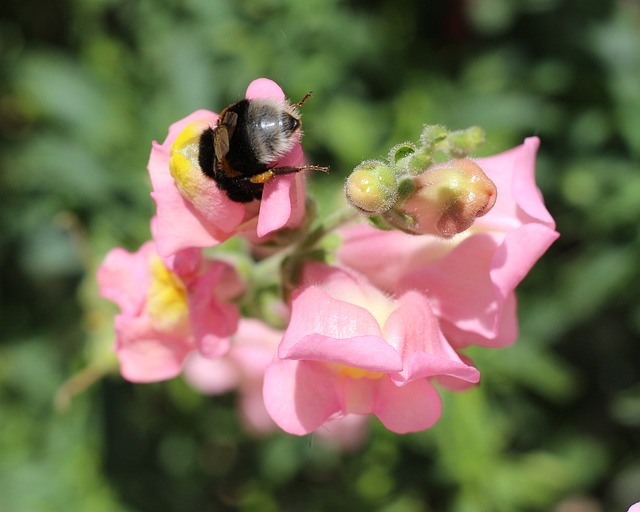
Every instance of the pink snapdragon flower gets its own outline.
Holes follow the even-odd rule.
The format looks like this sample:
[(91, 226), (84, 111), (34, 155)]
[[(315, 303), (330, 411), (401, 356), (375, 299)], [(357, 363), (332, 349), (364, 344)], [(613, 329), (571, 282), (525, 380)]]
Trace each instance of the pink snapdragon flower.
[[(239, 397), (240, 417), (245, 428), (256, 436), (280, 430), (266, 410), (263, 399), (263, 384), (265, 372), (272, 360), (284, 332), (269, 327), (262, 322), (254, 319), (241, 319), (236, 333), (234, 334), (229, 352), (220, 358), (208, 359), (195, 352), (189, 355), (185, 363), (183, 374), (185, 379), (194, 389), (209, 395), (218, 395), (237, 390)], [(366, 438), (368, 422), (365, 416), (350, 416), (331, 421), (318, 431), (318, 435), (324, 443), (335, 446), (343, 450), (357, 449)]]
[(395, 231), (380, 231), (365, 224), (342, 230), (343, 245), (337, 254), (341, 262), (365, 274), (374, 284), (391, 293), (402, 293), (409, 290), (420, 290), (428, 294), (431, 306), (445, 335), (456, 348), (474, 344), (495, 347), (510, 345), (517, 338), (518, 330), (514, 290), (536, 262), (559, 235), (555, 230), (555, 222), (545, 207), (535, 181), (535, 159), (540, 139), (533, 137), (525, 140), (524, 144), (498, 155), (474, 160), (497, 186), (497, 199), (491, 211), (477, 220), (470, 229), (450, 239), (433, 236), (414, 236)]
[(115, 348), (123, 377), (134, 382), (149, 382), (168, 379), (180, 374), (185, 357), (192, 351), (198, 351), (206, 357), (218, 357), (228, 350), (230, 337), (236, 329), (238, 318), (238, 309), (227, 301), (239, 291), (240, 286), (234, 270), (226, 263), (203, 258), (199, 250), (191, 249), (176, 254), (168, 266), (158, 255), (153, 242), (146, 242), (135, 254), (118, 247), (110, 251), (97, 271), (97, 278), (101, 295), (117, 304), (121, 311), (115, 318), (116, 343)]
[(476, 383), (479, 379), (479, 371), (463, 362), (441, 333), (426, 296), (410, 290), (397, 299), (390, 298), (357, 273), (317, 263), (309, 263), (304, 267), (302, 285), (293, 295), (291, 319), (278, 350), (278, 354), (265, 373), (264, 397), (267, 410), (276, 423), (286, 432), (301, 435), (314, 431), (331, 419), (353, 414), (374, 414), (390, 430), (400, 433), (417, 431), (429, 428), (438, 420), (441, 412), (441, 401), (430, 379), (437, 376), (446, 376), (454, 380)]
[[(225, 192), (217, 187), (215, 182), (201, 171), (198, 163), (197, 148), (199, 137), (203, 130), (217, 127), (218, 114), (207, 110), (199, 110), (170, 126), (168, 136), (162, 144), (153, 141), (148, 167), (153, 187), (152, 196), (157, 204), (157, 221), (153, 228), (153, 232), (159, 254), (165, 258), (183, 249), (191, 247), (209, 247), (224, 241), (237, 233), (246, 232), (258, 237), (263, 237), (278, 229), (299, 226), (304, 216), (305, 195), (304, 176), (300, 173), (279, 176), (269, 180), (264, 185), (262, 200), (249, 203), (240, 203), (230, 200)], [(252, 81), (246, 92), (246, 98), (272, 98), (285, 101), (285, 96), (281, 88), (273, 81), (263, 78)], [(302, 165), (304, 157), (299, 141), (289, 153), (274, 163), (274, 166), (295, 166)], [(170, 169), (172, 156), (174, 161)]]

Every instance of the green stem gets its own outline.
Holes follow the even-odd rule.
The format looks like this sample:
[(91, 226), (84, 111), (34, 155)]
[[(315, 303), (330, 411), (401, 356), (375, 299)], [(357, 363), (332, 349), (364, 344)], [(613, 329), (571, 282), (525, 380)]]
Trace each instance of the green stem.
[(273, 285), (282, 284), (282, 279), (287, 280), (283, 273), (282, 265), (285, 259), (289, 257), (288, 268), (297, 268), (295, 260), (304, 260), (316, 247), (323, 238), (337, 229), (359, 218), (360, 214), (351, 207), (345, 207), (336, 211), (328, 216), (296, 243), (282, 249), (261, 261), (253, 264), (251, 275), (251, 290), (245, 296), (243, 302), (246, 306), (254, 303), (261, 290)]
[(309, 249), (314, 247), (322, 238), (339, 228), (359, 218), (360, 214), (353, 208), (349, 206), (346, 206), (334, 212), (327, 217), (305, 237), (297, 244), (297, 248)]
[(285, 257), (300, 253), (306, 252), (311, 249), (321, 240), (327, 235), (339, 228), (359, 218), (360, 214), (354, 209), (350, 207), (343, 207), (328, 216), (317, 226), (298, 242), (288, 247), (284, 248), (276, 253), (253, 265), (253, 275), (260, 283), (264, 278), (277, 276), (277, 269), (281, 262)]

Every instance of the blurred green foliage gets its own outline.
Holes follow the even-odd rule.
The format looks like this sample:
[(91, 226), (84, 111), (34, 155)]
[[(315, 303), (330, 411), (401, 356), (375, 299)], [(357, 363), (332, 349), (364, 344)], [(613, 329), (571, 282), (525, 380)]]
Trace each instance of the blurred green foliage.
[[(624, 510), (640, 498), (640, 31), (640, 6), (632, 0), (323, 0), (68, 0), (56, 2), (5, 0), (0, 18), (0, 422), (0, 509), (4, 512), (77, 511), (274, 511), (379, 510), (384, 512), (593, 511)], [(93, 271), (108, 249), (118, 244), (133, 249), (149, 237), (148, 222), (153, 210), (145, 168), (152, 139), (163, 140), (169, 124), (198, 108), (217, 110), (243, 95), (248, 82), (262, 75), (276, 80), (294, 101), (313, 89), (315, 97), (304, 106), (305, 148), (312, 162), (332, 167), (331, 177), (319, 176), (311, 186), (326, 207), (340, 191), (345, 175), (362, 160), (383, 156), (391, 145), (416, 138), (425, 122), (458, 128), (481, 124), (489, 135), (482, 154), (496, 153), (520, 143), (528, 134), (542, 137), (537, 178), (562, 236), (522, 285), (520, 292), (521, 339), (511, 349), (469, 351), (484, 377), (480, 388), (461, 394), (446, 393), (443, 419), (431, 431), (397, 437), (374, 423), (369, 441), (355, 454), (330, 451), (308, 438), (276, 435), (257, 441), (240, 432), (232, 395), (211, 400), (193, 393), (181, 380), (137, 387), (118, 378), (110, 353), (112, 308), (97, 297)]]

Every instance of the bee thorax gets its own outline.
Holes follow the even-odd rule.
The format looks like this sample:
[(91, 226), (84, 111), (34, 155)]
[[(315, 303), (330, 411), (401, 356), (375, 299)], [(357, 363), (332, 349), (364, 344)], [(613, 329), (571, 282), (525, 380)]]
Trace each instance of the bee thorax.
[(247, 135), (255, 157), (261, 163), (268, 164), (283, 156), (291, 150), (300, 137), (300, 122), (296, 114), (289, 105), (274, 101), (252, 101), (249, 105), (247, 116)]

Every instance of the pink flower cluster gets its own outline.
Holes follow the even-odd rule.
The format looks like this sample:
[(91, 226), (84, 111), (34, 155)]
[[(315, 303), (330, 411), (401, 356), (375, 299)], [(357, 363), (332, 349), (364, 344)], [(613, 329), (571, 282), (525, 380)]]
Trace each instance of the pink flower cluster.
[[(203, 255), (203, 250), (239, 235), (258, 245), (280, 229), (299, 227), (304, 216), (305, 193), (303, 173), (280, 176), (265, 182), (262, 200), (246, 204), (233, 202), (200, 171), (190, 152), (176, 153), (206, 127), (216, 128), (217, 114), (200, 110), (172, 126), (163, 145), (154, 142), (149, 165), (158, 212), (152, 221), (153, 242), (147, 242), (134, 254), (118, 248), (109, 253), (97, 273), (102, 294), (121, 308), (115, 320), (116, 350), (123, 377), (140, 383), (171, 378), (181, 374), (199, 391), (214, 395), (236, 389), (243, 421), (253, 432), (267, 432), (277, 427), (300, 436), (315, 431), (341, 439), (342, 446), (353, 446), (362, 434), (366, 415), (374, 415), (389, 429), (400, 434), (428, 429), (439, 419), (442, 406), (436, 385), (457, 391), (479, 383), (480, 372), (458, 351), (471, 344), (497, 348), (514, 342), (517, 336), (515, 288), (558, 235), (535, 183), (535, 159), (539, 141), (531, 137), (520, 146), (496, 156), (474, 160), (498, 188), (495, 207), (463, 233), (447, 239), (431, 235), (417, 236), (395, 231), (381, 231), (363, 223), (338, 230), (342, 243), (331, 264), (301, 259), (296, 286), (283, 308), (283, 331), (270, 327), (263, 320), (245, 317), (238, 304), (245, 286), (232, 265)], [(247, 98), (268, 97), (284, 101), (283, 91), (270, 80), (260, 79), (248, 86)], [(304, 159), (299, 143), (277, 165), (301, 165)]]

